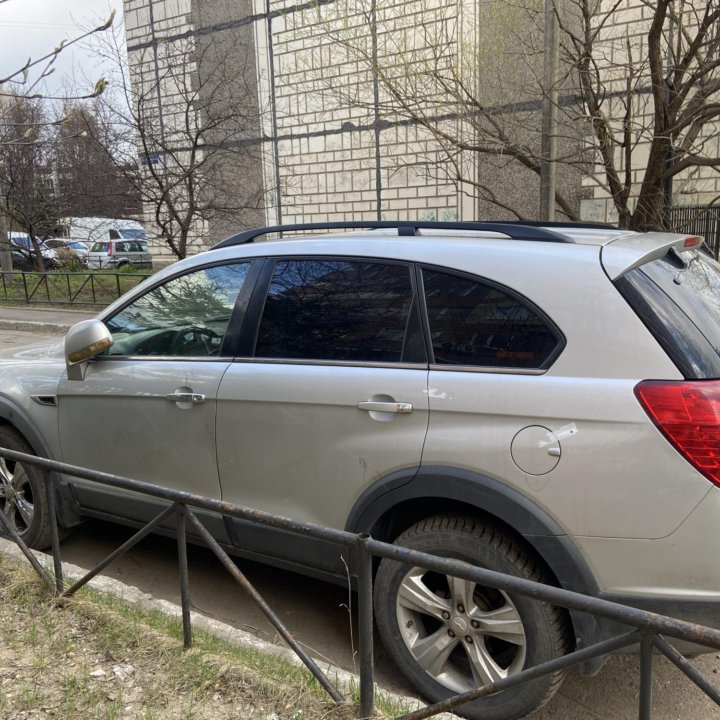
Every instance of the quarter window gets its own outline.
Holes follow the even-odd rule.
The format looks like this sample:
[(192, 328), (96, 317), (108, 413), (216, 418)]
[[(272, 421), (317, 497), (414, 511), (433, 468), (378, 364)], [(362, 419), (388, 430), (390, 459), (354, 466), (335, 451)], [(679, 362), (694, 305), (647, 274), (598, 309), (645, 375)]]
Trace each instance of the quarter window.
[(362, 261), (308, 259), (304, 260), (282, 260), (277, 263), (268, 292), (259, 329), (255, 352), (256, 357), (319, 360), (378, 362), (419, 362), (425, 360), (417, 312), (413, 312), (413, 292), (409, 266)]
[(525, 302), (493, 285), (478, 280), (429, 269), (423, 269), (423, 280), (431, 340), (436, 364), (529, 369), (543, 367), (559, 344), (558, 338), (541, 316)]
[(106, 322), (114, 341), (107, 355), (212, 356), (219, 355), (235, 302), (249, 271), (249, 262), (208, 268), (174, 278), (146, 293)]

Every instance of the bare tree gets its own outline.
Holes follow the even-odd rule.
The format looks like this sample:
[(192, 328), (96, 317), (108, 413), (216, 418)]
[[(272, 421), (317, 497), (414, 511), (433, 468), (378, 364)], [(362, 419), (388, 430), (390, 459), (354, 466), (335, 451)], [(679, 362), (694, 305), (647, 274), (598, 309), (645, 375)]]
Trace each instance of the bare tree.
[(263, 206), (263, 196), (260, 148), (257, 142), (260, 124), (254, 63), (254, 48), (249, 38), (231, 28), (210, 38), (192, 35), (166, 40), (130, 52), (129, 62), (125, 55), (123, 38), (117, 33), (104, 41), (98, 51), (116, 66), (113, 85), (120, 92), (106, 92), (101, 101), (127, 131), (111, 153), (117, 167), (128, 168), (137, 150), (126, 141), (129, 134), (135, 134), (142, 172), (128, 176), (136, 185), (146, 207), (150, 209), (158, 235), (177, 258), (184, 258), (195, 235), (203, 235), (207, 223), (224, 223), (236, 228), (248, 214), (257, 216)]
[(111, 157), (119, 142), (112, 123), (95, 99), (81, 103), (65, 103), (62, 108), (63, 121), (55, 128), (52, 152), (52, 166), (54, 187), (58, 202), (59, 212), (64, 216), (97, 216), (114, 218), (139, 216), (142, 211), (140, 196), (137, 190), (137, 164), (133, 161), (123, 168)]
[[(114, 10), (106, 21), (79, 33), (70, 40), (64, 40), (56, 47), (38, 58), (28, 58), (21, 66), (0, 78), (0, 151), (5, 157), (0, 161), (0, 261), (3, 271), (12, 270), (12, 262), (6, 235), (8, 220), (27, 229), (32, 239), (34, 261), (40, 270), (45, 268), (35, 232), (36, 228), (48, 225), (51, 203), (47, 188), (40, 179), (42, 172), (40, 167), (31, 168), (29, 163), (39, 161), (46, 149), (43, 142), (48, 126), (62, 123), (65, 118), (49, 118), (40, 108), (39, 102), (47, 100), (80, 100), (100, 96), (107, 85), (104, 78), (97, 79), (89, 92), (82, 90), (72, 96), (59, 97), (48, 95), (44, 84), (54, 72), (57, 59), (65, 49), (106, 30), (113, 25)], [(27, 198), (16, 191), (23, 185), (33, 193)], [(15, 186), (8, 187), (2, 180), (2, 174)], [(0, 0), (1, 5), (11, 0)]]
[(613, 14), (624, 9), (618, 0), (605, 3), (601, 13), (590, 0), (574, 0), (574, 11), (580, 20), (578, 31), (568, 22), (562, 22), (562, 51), (574, 64), (578, 87), (594, 137), (602, 175), (601, 183), (612, 199), (622, 226), (643, 229), (661, 226), (672, 180), (702, 168), (720, 169), (720, 150), (715, 139), (717, 134), (716, 124), (720, 114), (720, 7), (717, 0), (645, 0), (644, 4), (643, 34), (638, 36), (620, 35), (610, 30)]
[(44, 273), (45, 267), (40, 245), (43, 238), (54, 231), (57, 224), (57, 209), (49, 169), (49, 124), (43, 100), (19, 97), (12, 99), (8, 110), (0, 116), (0, 213), (9, 220), (13, 229), (27, 233), (30, 238), (30, 247), (19, 249), (30, 257), (38, 270)]
[[(317, 5), (316, 11), (340, 64), (357, 67), (354, 83), (337, 82), (326, 67), (308, 63), (305, 74), (341, 107), (377, 108), (376, 124), (410, 128), (407, 156), (413, 154), (412, 144), (418, 137), (432, 140), (427, 156), (416, 155), (416, 163), (448, 176), (480, 202), (479, 207), (494, 207), (510, 217), (537, 218), (537, 192), (543, 160), (555, 163), (560, 176), (554, 199), (558, 211), (570, 220), (579, 218), (579, 200), (597, 189), (611, 199), (621, 225), (639, 230), (662, 226), (671, 180), (701, 168), (719, 169), (720, 159), (713, 129), (720, 112), (720, 9), (716, 0), (643, 0), (640, 5), (622, 0), (555, 0), (554, 11), (559, 23), (559, 65), (555, 83), (549, 86), (543, 73), (543, 3), (532, 0), (473, 2), (446, 0), (417, 0), (387, 8), (373, 0), (341, 0), (333, 5)], [(556, 99), (556, 155), (548, 159), (542, 155), (541, 106), (547, 97)]]

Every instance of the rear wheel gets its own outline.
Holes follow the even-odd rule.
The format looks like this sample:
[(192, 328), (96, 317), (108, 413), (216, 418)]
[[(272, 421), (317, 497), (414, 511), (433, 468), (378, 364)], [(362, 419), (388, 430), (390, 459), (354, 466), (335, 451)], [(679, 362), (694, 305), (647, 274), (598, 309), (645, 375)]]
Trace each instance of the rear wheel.
[[(434, 702), (505, 677), (564, 654), (570, 646), (568, 622), (564, 611), (548, 604), (435, 572), (385, 559), (380, 565), (375, 584), (375, 608), (379, 632), (388, 651), (404, 673), (420, 692)], [(503, 530), (469, 517), (442, 515), (426, 519), (411, 527), (396, 539), (397, 544), (428, 553), (460, 559), (490, 569), (542, 582), (548, 581), (543, 570), (516, 540)], [(563, 674), (558, 673), (460, 707), (457, 712), (467, 717), (488, 720), (514, 720), (538, 708), (552, 696), (562, 682)]]
[[(51, 533), (46, 494), (46, 473), (38, 467), (0, 457), (0, 509), (13, 527), (28, 546), (40, 550), (47, 548), (51, 542)], [(33, 450), (19, 433), (6, 426), (0, 426), (0, 447), (25, 453), (32, 454)]]

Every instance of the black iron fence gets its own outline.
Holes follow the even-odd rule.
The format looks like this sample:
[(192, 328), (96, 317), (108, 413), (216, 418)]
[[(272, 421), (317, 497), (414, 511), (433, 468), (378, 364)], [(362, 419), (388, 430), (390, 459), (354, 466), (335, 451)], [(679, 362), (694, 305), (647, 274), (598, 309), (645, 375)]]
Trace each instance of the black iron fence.
[[(13, 539), (36, 571), (58, 598), (70, 596), (150, 533), (165, 520), (174, 515), (176, 519), (184, 645), (188, 647), (192, 642), (186, 528), (189, 523), (240, 585), (249, 593), (272, 624), (336, 703), (344, 702), (344, 697), (317, 664), (301, 647), (277, 615), (198, 519), (193, 510), (200, 509), (289, 531), (294, 534), (328, 540), (358, 552), (358, 605), (360, 684), (359, 718), (373, 716), (375, 695), (373, 649), (373, 557), (388, 558), (473, 582), (618, 622), (632, 629), (624, 634), (575, 651), (407, 714), (397, 720), (419, 720), (455, 709), (467, 703), (631, 646), (640, 645), (639, 719), (644, 720), (651, 718), (653, 651), (663, 654), (712, 700), (720, 706), (720, 689), (704, 676), (668, 642), (667, 637), (720, 650), (720, 630), (672, 618), (474, 566), (462, 561), (441, 557), (378, 541), (365, 534), (359, 535), (277, 516), (222, 501), (0, 448), (0, 457), (40, 467), (47, 471), (46, 496), (51, 523), (54, 577), (43, 567), (1, 511), (0, 530)], [(55, 508), (56, 472), (117, 488), (141, 493), (169, 502), (167, 508), (69, 588), (65, 587)]]
[(720, 205), (696, 205), (692, 206), (679, 206), (670, 208), (668, 221), (670, 230), (676, 232), (700, 235), (704, 237), (707, 245), (717, 259), (720, 255)]
[(136, 272), (99, 271), (71, 272), (54, 270), (45, 273), (18, 271), (0, 272), (0, 300), (39, 304), (107, 305), (148, 277), (148, 273)]

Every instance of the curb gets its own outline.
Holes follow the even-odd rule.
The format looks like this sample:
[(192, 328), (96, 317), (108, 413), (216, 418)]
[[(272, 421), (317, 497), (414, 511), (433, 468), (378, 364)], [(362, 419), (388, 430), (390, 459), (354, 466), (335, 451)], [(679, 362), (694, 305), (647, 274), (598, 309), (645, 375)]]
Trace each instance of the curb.
[[(280, 657), (297, 666), (304, 667), (303, 663), (289, 648), (268, 642), (240, 629), (191, 610), (191, 620), (193, 628), (199, 628), (211, 635), (245, 648)], [(176, 618), (182, 618), (181, 606), (166, 600), (158, 598), (137, 588), (114, 579), (98, 575), (89, 582), (88, 586), (99, 592), (111, 595), (141, 610), (155, 610)], [(312, 657), (343, 694), (349, 696), (358, 691), (360, 684), (359, 676), (316, 657)], [(425, 707), (425, 703), (414, 698), (383, 690), (376, 685), (377, 694), (402, 707), (406, 713)], [(27, 562), (19, 547), (12, 541), (0, 538), (0, 552), (16, 561)], [(84, 576), (88, 571), (76, 565), (63, 562), (63, 572), (65, 577), (74, 581)], [(44, 567), (53, 573), (53, 556), (41, 552), (32, 551)], [(435, 716), (439, 720), (459, 720), (458, 716), (448, 713), (443, 713)]]
[(31, 321), (27, 321), (4, 319), (0, 319), (0, 330), (7, 330), (26, 331), (40, 333), (44, 333), (63, 334), (67, 332), (71, 326), (66, 324), (58, 323)]

